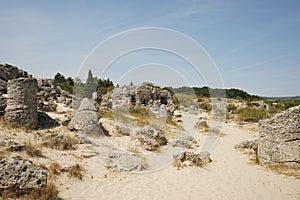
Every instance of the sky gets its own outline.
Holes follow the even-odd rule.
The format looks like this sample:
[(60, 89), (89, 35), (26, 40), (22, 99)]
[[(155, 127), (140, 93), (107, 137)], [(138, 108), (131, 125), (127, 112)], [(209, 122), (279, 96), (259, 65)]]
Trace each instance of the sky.
[[(293, 96), (300, 95), (300, 1), (296, 0), (281, 1), (277, 0), (156, 0), (149, 1), (141, 0), (114, 1), (70, 0), (35, 1), (26, 0), (0, 0), (0, 63), (9, 63), (27, 71), (35, 77), (53, 77), (58, 71), (66, 76), (85, 78), (88, 69), (92, 69), (94, 75), (100, 78), (110, 78), (116, 83), (125, 84), (131, 82), (140, 83), (145, 81), (167, 86), (219, 86), (221, 81), (224, 88), (238, 88), (253, 94), (264, 96)], [(139, 45), (150, 46), (155, 48), (143, 48), (133, 51), (124, 51)], [(147, 35), (139, 31), (146, 30)], [(161, 45), (162, 49), (157, 48)]]

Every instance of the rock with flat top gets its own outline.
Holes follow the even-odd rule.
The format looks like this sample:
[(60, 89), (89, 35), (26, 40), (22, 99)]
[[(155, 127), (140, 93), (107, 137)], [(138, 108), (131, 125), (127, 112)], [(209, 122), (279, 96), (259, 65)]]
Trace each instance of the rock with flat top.
[(259, 135), (257, 157), (261, 165), (274, 164), (280, 164), (291, 167), (300, 167), (300, 106), (289, 108), (289, 109), (281, 113), (277, 114), (273, 117), (271, 119), (261, 120), (259, 126)]

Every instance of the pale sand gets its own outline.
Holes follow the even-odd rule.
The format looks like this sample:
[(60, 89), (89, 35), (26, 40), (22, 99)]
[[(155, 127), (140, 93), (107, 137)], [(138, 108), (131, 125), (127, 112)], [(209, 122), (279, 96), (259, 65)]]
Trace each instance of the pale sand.
[[(250, 164), (248, 156), (236, 150), (234, 146), (240, 142), (258, 137), (258, 133), (250, 131), (244, 128), (240, 128), (233, 123), (225, 124), (223, 131), (226, 135), (221, 138), (211, 153), (212, 162), (206, 168), (190, 167), (185, 167), (184, 169), (178, 170), (171, 165), (161, 170), (155, 172), (144, 174), (133, 174), (121, 172), (112, 172), (109, 170), (94, 157), (87, 159), (83, 159), (80, 164), (84, 166), (86, 171), (83, 180), (69, 179), (64, 173), (59, 177), (57, 181), (60, 192), (58, 195), (64, 199), (273, 199), (300, 199), (300, 180), (284, 175), (277, 174), (258, 165)], [(184, 114), (184, 128), (190, 131), (197, 120), (197, 116)], [(70, 162), (67, 157), (60, 157), (60, 162), (66, 163)], [(197, 132), (197, 138), (202, 145), (203, 135)]]

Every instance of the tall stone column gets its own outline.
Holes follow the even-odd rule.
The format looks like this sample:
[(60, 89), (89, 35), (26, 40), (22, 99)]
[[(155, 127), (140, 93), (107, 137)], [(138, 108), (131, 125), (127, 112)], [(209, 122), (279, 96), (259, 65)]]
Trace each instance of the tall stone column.
[(24, 127), (29, 129), (33, 129), (37, 128), (38, 123), (37, 114), (37, 95), (38, 89), (37, 80), (32, 78), (20, 78), (18, 79), (13, 79), (8, 81), (7, 86), (7, 93), (8, 95), (7, 106), (5, 110), (5, 121), (10, 124), (14, 127)]

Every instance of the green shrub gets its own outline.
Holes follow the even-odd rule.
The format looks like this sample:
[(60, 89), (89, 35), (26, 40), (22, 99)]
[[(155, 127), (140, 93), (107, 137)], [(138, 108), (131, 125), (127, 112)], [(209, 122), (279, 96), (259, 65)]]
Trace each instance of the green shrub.
[(228, 104), (226, 107), (228, 112), (232, 112), (233, 113), (237, 110), (237, 106), (236, 106), (233, 104)]
[(237, 112), (239, 115), (240, 120), (244, 121), (253, 122), (258, 122), (260, 120), (268, 117), (267, 112), (263, 109), (258, 109), (251, 107), (244, 107), (246, 108), (242, 108), (238, 110), (237, 111)]

